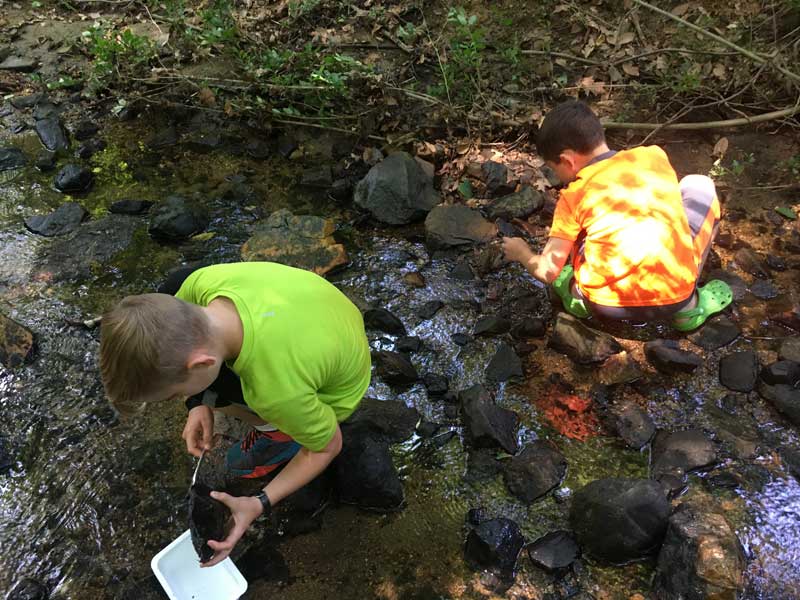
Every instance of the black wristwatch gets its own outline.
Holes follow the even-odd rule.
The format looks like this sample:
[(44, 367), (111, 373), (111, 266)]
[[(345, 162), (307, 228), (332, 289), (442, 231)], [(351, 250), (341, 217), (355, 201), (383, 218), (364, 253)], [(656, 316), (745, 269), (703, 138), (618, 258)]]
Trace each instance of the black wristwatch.
[(262, 514), (258, 518), (258, 520), (264, 519), (268, 517), (272, 509), (271, 503), (266, 493), (262, 491), (262, 492), (254, 497), (259, 500), (261, 504), (263, 509)]

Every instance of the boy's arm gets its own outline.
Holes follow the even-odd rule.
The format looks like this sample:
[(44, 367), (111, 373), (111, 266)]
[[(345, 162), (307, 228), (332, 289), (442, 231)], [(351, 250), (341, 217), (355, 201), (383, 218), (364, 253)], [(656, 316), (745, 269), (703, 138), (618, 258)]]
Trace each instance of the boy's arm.
[(541, 281), (548, 284), (555, 280), (568, 259), (574, 245), (572, 241), (559, 238), (550, 237), (541, 254), (534, 254), (528, 245), (520, 238), (513, 238), (503, 237), (503, 248), (506, 260), (515, 261), (523, 265), (532, 276)]

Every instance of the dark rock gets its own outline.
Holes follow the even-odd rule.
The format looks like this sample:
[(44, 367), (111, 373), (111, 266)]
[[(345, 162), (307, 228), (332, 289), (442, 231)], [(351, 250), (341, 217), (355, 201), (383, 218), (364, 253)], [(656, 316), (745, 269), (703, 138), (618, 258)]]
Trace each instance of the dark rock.
[(453, 334), (452, 333), (451, 338), (456, 345), (461, 346), (465, 346), (470, 343), (473, 339), (470, 335), (462, 332), (457, 332)]
[(740, 336), (741, 332), (738, 326), (725, 316), (720, 316), (709, 321), (698, 331), (688, 336), (689, 340), (696, 345), (708, 351), (715, 350), (727, 345)]
[(58, 207), (55, 211), (47, 215), (36, 215), (25, 218), (24, 223), (26, 228), (34, 233), (48, 237), (62, 235), (70, 232), (77, 228), (84, 219), (88, 216), (88, 212), (81, 206), (74, 202), (67, 202)]
[(474, 448), (490, 448), (499, 446), (509, 454), (515, 454), (518, 446), (517, 437), (517, 432), (519, 421), (518, 415), (514, 412), (500, 407), (496, 405), (487, 391), (480, 385), (475, 385), (459, 393), (459, 399), (461, 403), (461, 413), (467, 442)]
[(530, 560), (537, 566), (549, 572), (567, 568), (580, 557), (580, 549), (573, 535), (567, 531), (555, 531), (547, 534), (528, 545), (526, 549)]
[(433, 300), (425, 303), (417, 310), (417, 314), (420, 318), (424, 320), (431, 319), (440, 309), (444, 307), (444, 303), (439, 300)]
[(751, 294), (760, 299), (767, 300), (772, 299), (778, 296), (780, 292), (773, 282), (761, 279), (754, 282), (750, 287)]
[(475, 570), (486, 569), (493, 571), (503, 577), (510, 578), (514, 576), (518, 555), (525, 542), (523, 535), (518, 525), (512, 520), (505, 518), (484, 520), (468, 533), (465, 548), (465, 557), (469, 566)]
[(148, 148), (155, 150), (163, 149), (177, 144), (178, 140), (178, 133), (176, 128), (172, 124), (158, 131), (148, 140), (146, 144)]
[(487, 520), (489, 520), (486, 509), (482, 507), (477, 508), (472, 508), (468, 510), (466, 518), (466, 523), (474, 527)]
[(800, 306), (796, 306), (791, 309), (783, 312), (776, 315), (774, 314), (770, 316), (770, 320), (790, 329), (800, 332)]
[(759, 395), (768, 401), (794, 425), (800, 427), (800, 389), (784, 384), (770, 385), (763, 383), (759, 383), (758, 390)]
[(602, 363), (599, 370), (599, 378), (602, 383), (609, 386), (626, 383), (630, 383), (641, 379), (644, 375), (639, 365), (633, 357), (626, 350), (611, 356)]
[(522, 377), (523, 373), (522, 364), (520, 359), (513, 347), (505, 343), (500, 343), (497, 347), (496, 353), (490, 361), (486, 369), (485, 374), (488, 381), (498, 382), (502, 382), (515, 377)]
[(653, 554), (660, 546), (667, 528), (670, 506), (662, 487), (657, 481), (638, 479), (620, 479), (610, 478), (593, 481), (575, 493), (570, 512), (570, 522), (582, 549), (596, 559), (613, 563), (623, 563)]
[[(132, 576), (125, 580), (120, 590), (113, 596), (114, 600), (167, 600), (169, 599), (154, 574), (142, 579), (134, 579)], [(50, 600), (56, 600), (55, 597)]]
[(338, 179), (332, 182), (328, 190), (328, 196), (340, 203), (344, 203), (351, 200), (355, 184), (352, 178), (348, 177), (346, 178)]
[(673, 340), (654, 340), (645, 344), (644, 348), (645, 354), (648, 360), (658, 371), (669, 374), (680, 373), (691, 373), (704, 363), (702, 357), (689, 351), (681, 350), (677, 342)]
[(749, 392), (753, 390), (757, 380), (759, 367), (757, 358), (754, 352), (747, 350), (732, 353), (723, 357), (720, 361), (719, 373), (720, 381), (724, 386), (732, 390), (742, 392)]
[(788, 360), (782, 360), (771, 364), (761, 370), (761, 379), (766, 383), (772, 385), (783, 384), (791, 386), (796, 386), (800, 381), (800, 363)]
[(788, 360), (796, 362), (800, 362), (800, 337), (789, 337), (782, 342), (778, 351), (778, 356), (780, 360)]
[(613, 355), (623, 351), (624, 349), (615, 338), (605, 333), (590, 329), (573, 316), (562, 312), (557, 317), (553, 332), (549, 342), (550, 346), (568, 356), (574, 361), (580, 364), (588, 364), (601, 362)]
[(655, 434), (655, 425), (647, 412), (633, 400), (623, 400), (609, 407), (607, 420), (610, 421), (610, 428), (632, 448), (638, 450), (645, 446)]
[(37, 103), (37, 104), (33, 112), (33, 116), (35, 120), (43, 120), (47, 119), (58, 118), (62, 111), (57, 105), (47, 100)]
[(406, 406), (403, 402), (394, 400), (379, 400), (365, 397), (357, 409), (342, 425), (343, 434), (356, 429), (360, 431), (366, 430), (372, 433), (374, 437), (379, 437), (393, 443), (397, 443), (407, 440), (413, 433), (419, 418), (418, 412), (413, 408)]
[(687, 473), (694, 470), (709, 466), (715, 463), (717, 459), (716, 448), (710, 439), (700, 430), (689, 430), (669, 433), (661, 430), (654, 439), (651, 461), (651, 475), (656, 478), (663, 474), (675, 472)]
[(289, 583), (289, 571), (287, 563), (278, 550), (274, 548), (270, 539), (266, 538), (259, 543), (250, 547), (234, 562), (248, 582), (252, 582), (261, 580), (281, 584)]
[(374, 358), (376, 363), (376, 372), (387, 384), (403, 386), (413, 383), (419, 379), (416, 369), (404, 355), (396, 352), (386, 351), (379, 351), (374, 354)]
[(223, 143), (222, 135), (217, 130), (212, 129), (208, 130), (197, 131), (189, 134), (183, 141), (187, 148), (196, 153), (205, 154), (217, 149), (221, 147)]
[(508, 460), (504, 473), (504, 480), (510, 492), (523, 503), (530, 504), (556, 487), (562, 480), (566, 473), (567, 465), (566, 458), (551, 444), (545, 441), (537, 440), (526, 446), (519, 455)]
[(99, 125), (97, 123), (87, 120), (83, 120), (76, 125), (72, 131), (72, 134), (75, 139), (79, 141), (83, 141), (95, 135), (100, 129)]
[(428, 372), (423, 377), (423, 382), (429, 395), (443, 395), (449, 390), (449, 384), (447, 378), (439, 374)]
[(417, 435), (424, 439), (429, 439), (433, 437), (439, 430), (442, 426), (440, 424), (428, 421), (423, 420), (417, 425), (416, 430)]
[(413, 336), (405, 336), (397, 339), (394, 346), (396, 352), (411, 353), (418, 352), (422, 347), (422, 341), (419, 337)]
[(293, 138), (285, 135), (280, 137), (277, 141), (276, 148), (281, 156), (285, 158), (289, 158), (292, 154), (298, 147), (297, 141)]
[(366, 177), (357, 184), (354, 194), (354, 203), (369, 212), (379, 221), (392, 225), (402, 225), (421, 219), (439, 203), (439, 197), (433, 186), (433, 178), (425, 173), (424, 169), (406, 152), (396, 152), (371, 168)]
[(199, 208), (191, 204), (181, 196), (170, 196), (164, 201), (156, 204), (151, 211), (150, 223), (148, 231), (153, 238), (171, 241), (183, 240), (204, 230), (207, 226), (209, 221), (207, 215)]
[(745, 559), (737, 536), (721, 514), (696, 511), (691, 508), (681, 507), (669, 520), (669, 526), (659, 555), (654, 584), (656, 600), (672, 600), (678, 598), (689, 600), (736, 600), (744, 582)]
[(476, 322), (473, 331), (473, 335), (478, 336), (486, 336), (499, 335), (508, 332), (511, 327), (511, 321), (503, 316), (497, 315), (490, 315), (479, 318)]
[(544, 199), (541, 193), (530, 186), (523, 186), (520, 191), (501, 198), (491, 203), (487, 211), (488, 217), (493, 220), (498, 219), (503, 219), (510, 220), (516, 218), (524, 219), (541, 208), (544, 203)]
[(169, 443), (164, 440), (156, 442), (152, 442), (133, 447), (130, 456), (130, 470), (139, 475), (152, 475), (169, 471), (172, 467), (172, 449)]
[(57, 162), (55, 153), (45, 149), (42, 149), (37, 156), (35, 162), (35, 167), (42, 172), (51, 172), (55, 167)]
[(668, 499), (672, 500), (681, 496), (688, 490), (688, 479), (685, 473), (679, 470), (673, 470), (672, 472), (659, 474), (655, 479), (656, 479), (662, 487), (667, 495)]
[(79, 165), (73, 164), (67, 164), (60, 169), (56, 175), (54, 181), (54, 185), (56, 189), (64, 193), (81, 193), (86, 191), (91, 187), (94, 178), (92, 172), (88, 169)]
[(707, 275), (706, 280), (718, 279), (727, 283), (731, 288), (734, 301), (740, 301), (747, 295), (747, 284), (742, 278), (735, 274), (722, 269), (715, 269)]
[(393, 335), (406, 335), (406, 329), (401, 320), (386, 309), (378, 308), (365, 311), (364, 316), (365, 326), (369, 329), (375, 329)]
[(300, 184), (305, 187), (326, 189), (332, 187), (333, 181), (332, 172), (330, 166), (326, 165), (305, 169), (302, 174)]
[(0, 148), (0, 172), (21, 168), (27, 165), (27, 159), (24, 153), (20, 150), (16, 148)]
[(433, 437), (431, 441), (434, 446), (438, 447), (442, 447), (448, 443), (452, 439), (458, 436), (457, 431), (451, 429), (440, 433)]
[(36, 120), (35, 125), (35, 129), (42, 143), (47, 150), (58, 153), (66, 151), (69, 147), (69, 142), (57, 116), (48, 118)]
[(154, 203), (150, 201), (128, 199), (116, 201), (109, 206), (109, 212), (117, 214), (134, 215), (140, 215), (148, 212)]
[(464, 480), (469, 483), (478, 483), (494, 479), (503, 469), (502, 462), (496, 459), (496, 451), (483, 449), (469, 449), (467, 457), (467, 468)]
[(7, 600), (48, 600), (50, 593), (47, 587), (42, 583), (30, 578), (24, 578), (17, 583), (4, 599)]
[[(6, 438), (0, 434), (0, 475), (4, 475), (8, 473), (14, 465), (15, 461), (13, 457)], [(0, 344), (0, 354), (2, 351), (2, 344)], [(0, 321), (2, 321), (2, 315), (0, 315)]]
[(344, 265), (349, 261), (343, 245), (336, 242), (333, 236), (336, 227), (333, 220), (311, 215), (296, 216), (286, 209), (281, 209), (271, 214), (267, 220), (257, 224), (254, 233), (244, 244), (241, 249), (241, 257), (247, 261), (268, 261), (308, 270), (320, 275), (324, 275), (337, 267)]
[(781, 257), (773, 255), (766, 255), (765, 262), (769, 269), (780, 272), (785, 271), (787, 267), (785, 260)]
[(454, 247), (488, 242), (495, 238), (497, 231), (496, 226), (483, 218), (480, 212), (463, 205), (438, 205), (429, 212), (425, 220), (426, 239), (429, 246), (434, 249)]
[(334, 461), (334, 470), (336, 478), (336, 487), (340, 501), (347, 504), (354, 504), (364, 509), (381, 511), (394, 510), (400, 507), (404, 501), (404, 491), (391, 457), (389, 446), (386, 441), (366, 432), (355, 432), (343, 438), (342, 450)]
[(32, 108), (38, 104), (41, 101), (45, 99), (45, 95), (42, 93), (35, 93), (22, 96), (15, 96), (10, 100), (10, 104), (15, 108), (21, 110)]
[(513, 328), (512, 336), (517, 339), (534, 338), (543, 337), (546, 333), (546, 325), (543, 319), (530, 317), (526, 317)]
[(467, 261), (459, 261), (450, 272), (450, 277), (457, 280), (464, 281), (471, 281), (476, 277), (470, 265)]
[(77, 148), (75, 155), (76, 157), (84, 160), (88, 160), (95, 154), (107, 148), (107, 144), (104, 140), (98, 139), (87, 141)]
[(193, 546), (201, 562), (205, 562), (211, 559), (215, 552), (207, 544), (208, 540), (223, 541), (227, 535), (226, 524), (232, 512), (220, 501), (213, 499), (210, 495), (211, 489), (203, 483), (197, 483), (191, 487), (189, 495), (189, 525)]
[(27, 57), (15, 56), (11, 55), (4, 59), (0, 64), (0, 71), (29, 72), (35, 71), (38, 67), (38, 61), (35, 59)]
[(488, 194), (492, 196), (511, 194), (516, 186), (516, 182), (510, 182), (508, 170), (504, 164), (493, 161), (486, 161), (481, 166), (482, 175)]
[(800, 481), (800, 451), (785, 447), (780, 447), (778, 450), (780, 456), (783, 464), (790, 474)]
[(750, 248), (742, 248), (735, 253), (734, 258), (739, 268), (744, 271), (759, 278), (765, 279), (769, 277), (769, 270), (764, 259), (761, 255)]

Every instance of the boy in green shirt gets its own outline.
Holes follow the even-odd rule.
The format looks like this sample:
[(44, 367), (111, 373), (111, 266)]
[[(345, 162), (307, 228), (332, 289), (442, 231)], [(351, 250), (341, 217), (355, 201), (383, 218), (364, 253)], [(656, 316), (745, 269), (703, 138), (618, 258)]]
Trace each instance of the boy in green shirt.
[(231, 509), (235, 525), (226, 540), (209, 542), (216, 555), (203, 566), (211, 566), (225, 559), (252, 522), (265, 511), (318, 476), (341, 450), (342, 439), (339, 424), (355, 410), (370, 382), (371, 362), (361, 313), (336, 287), (314, 273), (273, 263), (253, 262), (216, 265), (195, 270), (183, 281), (175, 296), (160, 293), (126, 297), (102, 319), (100, 362), (104, 387), (114, 406), (123, 414), (131, 414), (147, 402), (188, 397), (189, 413), (183, 435), (189, 452), (196, 456), (211, 446), (215, 409), (230, 414), (254, 426), (248, 435), (228, 452), (227, 465), (232, 472), (243, 477), (262, 477), (286, 462), (286, 466), (257, 497), (234, 497), (218, 491), (211, 494)]

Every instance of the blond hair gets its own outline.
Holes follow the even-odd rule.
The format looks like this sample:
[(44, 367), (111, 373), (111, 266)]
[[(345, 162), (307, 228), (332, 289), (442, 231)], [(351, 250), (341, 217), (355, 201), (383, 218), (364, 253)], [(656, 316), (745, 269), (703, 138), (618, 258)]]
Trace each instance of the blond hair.
[(187, 363), (191, 352), (205, 343), (209, 336), (208, 320), (201, 308), (169, 295), (152, 293), (126, 297), (103, 316), (101, 324), (100, 367), (103, 385), (112, 404), (122, 415), (130, 415), (138, 411), (145, 401), (158, 399), (152, 397), (171, 384), (185, 381), (188, 375)]

